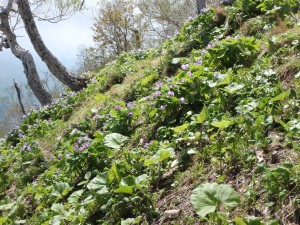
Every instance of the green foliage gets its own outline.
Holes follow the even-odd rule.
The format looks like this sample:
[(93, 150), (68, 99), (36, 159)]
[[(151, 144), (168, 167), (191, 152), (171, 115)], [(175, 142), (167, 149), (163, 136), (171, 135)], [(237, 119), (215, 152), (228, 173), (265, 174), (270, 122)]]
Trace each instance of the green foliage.
[[(179, 207), (183, 209), (183, 214), (174, 219), (174, 223), (195, 224), (275, 224), (295, 221), (282, 215), (288, 215), (299, 202), (299, 142), (300, 128), (299, 107), (299, 75), (297, 70), (288, 71), (288, 79), (282, 76), (282, 68), (290, 68), (291, 56), (297, 65), (299, 49), (298, 36), (295, 27), (284, 34), (278, 34), (265, 43), (264, 34), (268, 37), (269, 33), (248, 37), (236, 36), (240, 31), (237, 26), (232, 27), (232, 12), (237, 12), (236, 18), (246, 19), (257, 13), (265, 13), (256, 7), (263, 1), (248, 1), (238, 0), (234, 3), (218, 9), (209, 9), (194, 20), (187, 23), (180, 34), (166, 43), (163, 51), (153, 50), (123, 54), (96, 74), (91, 84), (80, 93), (73, 93), (38, 111), (33, 112), (24, 119), (19, 129), (14, 130), (0, 146), (0, 224), (92, 224), (144, 224), (156, 223), (164, 218), (163, 212)], [(187, 204), (185, 199), (190, 199), (195, 210), (201, 218), (184, 214)], [(165, 67), (173, 60), (172, 73), (165, 74)], [(190, 186), (196, 183), (203, 183), (189, 195)], [(263, 210), (265, 218), (253, 218), (254, 214)], [(234, 190), (228, 184), (236, 184)], [(229, 38), (224, 37), (229, 33), (233, 33)], [(271, 220), (276, 216), (279, 222)]]
[(197, 213), (199, 216), (204, 217), (210, 213), (218, 212), (222, 210), (220, 209), (229, 210), (238, 206), (240, 202), (240, 199), (234, 189), (227, 185), (222, 184), (220, 185), (216, 183), (206, 183), (201, 185), (193, 190), (191, 197), (191, 202)]
[(263, 0), (265, 1), (261, 1), (261, 3), (256, 7), (262, 10), (264, 12), (278, 14), (281, 16), (283, 16), (291, 12), (297, 12), (300, 6), (299, 1), (295, 0)]
[(249, 38), (243, 37), (238, 38), (229, 38), (222, 41), (215, 46), (208, 49), (208, 53), (205, 58), (214, 65), (219, 69), (226, 69), (234, 67), (236, 65), (242, 65), (248, 67), (250, 67), (252, 63), (256, 57), (258, 53), (259, 47), (259, 43), (253, 37)]

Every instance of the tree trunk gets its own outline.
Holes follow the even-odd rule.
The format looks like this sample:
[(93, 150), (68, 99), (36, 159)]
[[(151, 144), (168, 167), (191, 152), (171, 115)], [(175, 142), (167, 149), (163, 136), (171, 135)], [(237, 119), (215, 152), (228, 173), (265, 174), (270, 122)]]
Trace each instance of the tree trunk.
[[(60, 81), (74, 91), (78, 91), (85, 87), (87, 83), (87, 79), (79, 78), (76, 77), (66, 69), (62, 63), (48, 50), (41, 37), (38, 30), (32, 14), (28, 0), (17, 0), (18, 10), (20, 14), (24, 24), (27, 33), (35, 50), (47, 66), (50, 72)], [(59, 37), (56, 38), (59, 44)]]
[(198, 16), (201, 12), (203, 8), (204, 9), (206, 6), (206, 0), (196, 0), (197, 2), (197, 10)]
[(15, 35), (12, 31), (9, 24), (9, 12), (3, 10), (0, 14), (0, 30), (6, 35), (7, 41), (12, 52), (15, 56), (21, 60), (27, 80), (29, 86), (38, 100), (42, 105), (50, 104), (52, 102), (52, 98), (50, 94), (46, 91), (42, 84), (36, 69), (36, 65), (35, 64), (32, 56), (29, 51), (27, 51), (20, 46), (17, 41)]

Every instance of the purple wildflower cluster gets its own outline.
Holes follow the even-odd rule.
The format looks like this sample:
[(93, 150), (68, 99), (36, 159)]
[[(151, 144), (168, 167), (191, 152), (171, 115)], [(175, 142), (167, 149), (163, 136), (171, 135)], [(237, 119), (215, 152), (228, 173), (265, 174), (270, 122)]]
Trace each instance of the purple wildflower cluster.
[(221, 3), (222, 4), (227, 4), (231, 1), (229, 0), (222, 0)]
[(30, 145), (29, 145), (26, 141), (20, 149), (21, 152), (30, 151), (31, 149)]
[(123, 109), (122, 108), (121, 106), (115, 106), (114, 109), (119, 111)]
[(162, 87), (164, 83), (161, 81), (157, 81), (155, 84), (156, 87), (161, 88)]
[(196, 63), (196, 65), (202, 65), (202, 60), (198, 60), (194, 63)]
[(76, 152), (81, 152), (89, 147), (90, 147), (91, 143), (92, 140), (88, 137), (88, 136), (87, 134), (84, 138), (80, 138), (77, 142), (75, 142), (73, 146), (74, 150), (78, 151)]
[(154, 97), (152, 98), (155, 98), (159, 96), (161, 96), (161, 91), (155, 91), (152, 96)]
[(136, 104), (131, 102), (128, 102), (127, 105), (128, 108), (135, 108), (136, 106)]
[(92, 116), (94, 117), (92, 118), (94, 121), (100, 119), (100, 116), (98, 115), (94, 115), (96, 116)]
[(190, 71), (188, 71), (187, 74), (189, 77), (193, 77), (193, 73)]
[(182, 65), (181, 66), (182, 71), (183, 70), (187, 70), (189, 66), (188, 64), (184, 64)]
[(168, 91), (167, 96), (170, 97), (174, 97), (174, 95), (175, 95), (173, 91)]
[(25, 139), (27, 137), (23, 134), (25, 133), (20, 133), (22, 132), (18, 133), (19, 140), (20, 139)]
[(129, 118), (131, 118), (135, 115), (134, 114), (133, 112), (129, 112), (128, 115)]

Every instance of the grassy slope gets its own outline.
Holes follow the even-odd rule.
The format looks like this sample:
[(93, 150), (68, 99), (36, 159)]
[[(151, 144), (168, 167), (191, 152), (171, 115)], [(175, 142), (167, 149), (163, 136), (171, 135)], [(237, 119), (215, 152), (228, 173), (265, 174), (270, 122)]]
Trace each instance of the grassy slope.
[[(29, 115), (17, 130), (13, 131), (1, 146), (0, 165), (0, 224), (120, 224), (141, 224), (196, 224), (200, 223), (237, 224), (266, 224), (277, 219), (282, 224), (299, 224), (299, 150), (300, 122), (299, 118), (300, 24), (297, 4), (284, 10), (264, 12), (256, 9), (252, 1), (236, 1), (234, 5), (210, 10), (192, 22), (187, 23), (179, 35), (166, 43), (161, 49), (125, 54), (93, 76), (93, 81), (87, 89), (77, 94), (71, 93), (54, 104)], [(230, 185), (242, 199), (237, 207), (227, 210), (224, 204), (219, 207), (220, 211), (229, 213), (226, 218), (212, 214), (202, 217), (197, 216), (190, 202), (191, 193), (199, 184), (214, 183)], [(257, 216), (256, 222), (248, 219)]]

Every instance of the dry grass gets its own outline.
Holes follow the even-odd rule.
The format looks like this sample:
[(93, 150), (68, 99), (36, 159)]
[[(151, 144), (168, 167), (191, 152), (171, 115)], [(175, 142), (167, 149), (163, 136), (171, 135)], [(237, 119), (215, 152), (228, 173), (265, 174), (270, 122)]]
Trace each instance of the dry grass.
[(279, 34), (284, 33), (289, 29), (287, 24), (280, 18), (277, 18), (276, 22), (276, 26), (274, 26), (272, 30), (269, 32), (269, 36), (271, 37)]

